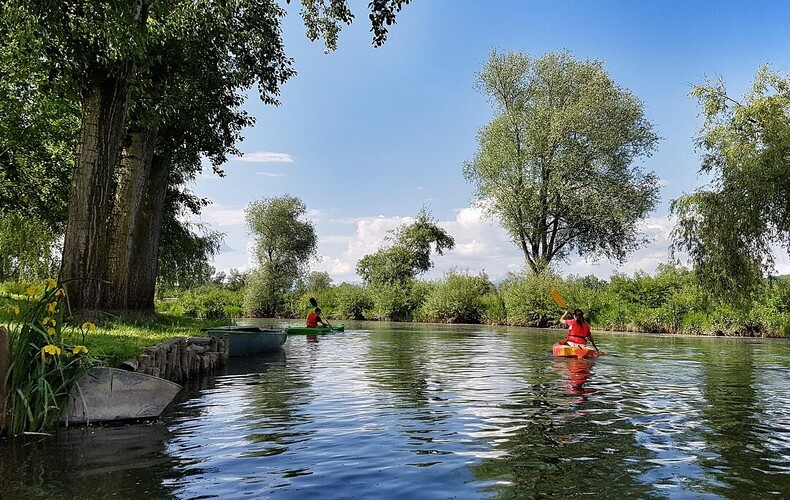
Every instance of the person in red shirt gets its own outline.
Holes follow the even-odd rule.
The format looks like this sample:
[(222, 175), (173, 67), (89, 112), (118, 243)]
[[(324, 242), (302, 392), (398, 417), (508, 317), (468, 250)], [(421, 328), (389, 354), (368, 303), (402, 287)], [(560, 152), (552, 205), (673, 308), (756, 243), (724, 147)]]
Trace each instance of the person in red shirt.
[(324, 321), (321, 315), (321, 309), (317, 306), (314, 311), (308, 314), (306, 322), (306, 326), (312, 328), (316, 328), (320, 325), (324, 327), (331, 328), (331, 325)]
[(588, 339), (597, 352), (599, 351), (593, 340), (589, 324), (585, 319), (582, 309), (575, 309), (573, 315), (568, 309), (559, 320), (564, 325), (568, 327), (567, 337), (558, 343), (568, 345), (579, 347), (585, 347)]

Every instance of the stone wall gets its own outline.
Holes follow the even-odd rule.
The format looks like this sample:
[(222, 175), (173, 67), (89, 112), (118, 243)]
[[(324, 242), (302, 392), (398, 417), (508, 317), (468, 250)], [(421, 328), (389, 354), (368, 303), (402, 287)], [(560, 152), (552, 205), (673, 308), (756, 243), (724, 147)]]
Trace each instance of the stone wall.
[(161, 343), (153, 347), (145, 348), (137, 358), (123, 362), (120, 368), (163, 378), (178, 383), (182, 383), (192, 378), (211, 373), (227, 364), (229, 344), (227, 337), (209, 336), (211, 337), (177, 337)]

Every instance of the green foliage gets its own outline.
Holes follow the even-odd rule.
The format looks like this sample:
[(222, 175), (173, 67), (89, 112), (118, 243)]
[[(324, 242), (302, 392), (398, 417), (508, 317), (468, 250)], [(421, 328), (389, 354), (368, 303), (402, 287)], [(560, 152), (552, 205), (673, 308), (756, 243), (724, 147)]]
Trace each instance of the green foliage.
[(410, 321), (412, 318), (412, 313), (417, 305), (414, 300), (412, 293), (415, 283), (411, 282), (404, 286), (397, 284), (388, 284), (388, 283), (372, 285), (368, 288), (373, 305), (368, 312), (368, 319), (384, 321)]
[(189, 317), (212, 320), (232, 318), (234, 316), (239, 316), (242, 310), (243, 300), (242, 292), (223, 289), (213, 285), (203, 285), (186, 291), (169, 307), (170, 311)]
[(366, 284), (373, 285), (395, 285), (413, 280), (415, 273), (413, 266), (413, 254), (409, 249), (399, 246), (394, 246), (386, 249), (381, 249), (374, 253), (366, 255), (358, 262), (356, 270)]
[(411, 224), (401, 226), (394, 231), (394, 244), (389, 248), (382, 248), (375, 253), (367, 255), (358, 262), (356, 270), (366, 284), (373, 285), (394, 285), (401, 284), (406, 285), (412, 282), (416, 276), (425, 272), (434, 266), (429, 256), (433, 251), (440, 255), (454, 247), (454, 239), (448, 233), (438, 226), (427, 210), (423, 208), (419, 213), (417, 219)]
[(305, 204), (298, 198), (288, 195), (282, 197), (268, 198), (251, 203), (245, 210), (245, 219), (255, 239), (255, 252), (261, 272), (258, 277), (256, 287), (264, 281), (269, 285), (269, 294), (283, 293), (293, 287), (295, 281), (306, 273), (308, 264), (317, 254), (317, 239), (313, 222), (301, 219), (307, 212)]
[(33, 215), (23, 215), (18, 212), (12, 212), (0, 217), (0, 279), (4, 280), (13, 279), (18, 281), (37, 280), (56, 274), (59, 261), (57, 253), (60, 234), (52, 229), (50, 225)]
[(562, 280), (557, 276), (547, 272), (536, 274), (529, 271), (521, 275), (512, 274), (498, 287), (507, 312), (507, 324), (521, 326), (546, 327), (555, 323), (562, 313), (551, 297), (551, 289), (558, 289), (562, 291)]
[(287, 303), (287, 283), (278, 280), (278, 276), (269, 273), (269, 266), (252, 272), (248, 278), (246, 287), (244, 290), (243, 310), (245, 315), (249, 317), (277, 317), (284, 310)]
[(693, 89), (691, 94), (699, 103), (704, 120), (697, 141), (698, 147), (703, 151), (701, 172), (713, 177), (710, 185), (674, 200), (670, 208), (677, 217), (677, 224), (673, 234), (673, 251), (687, 252), (698, 278), (713, 297), (747, 310), (764, 285), (764, 277), (773, 267), (772, 247), (778, 243), (790, 249), (790, 207), (786, 202), (790, 194), (790, 78), (766, 67), (759, 69), (751, 88), (739, 101), (728, 95), (723, 80), (709, 81)]
[(498, 53), (494, 51), (478, 77), (477, 88), (489, 97), (496, 110), (493, 120), (481, 129), (478, 136), (479, 148), (473, 160), (464, 164), (464, 177), (475, 186), (479, 204), (502, 225), (523, 252), (526, 263), (533, 272), (543, 272), (553, 261), (561, 260), (574, 251), (580, 254), (622, 260), (643, 241), (637, 231), (637, 222), (654, 208), (658, 197), (657, 177), (653, 173), (643, 174), (635, 164), (636, 160), (651, 153), (657, 141), (651, 125), (644, 116), (643, 105), (635, 96), (617, 86), (606, 73), (600, 61), (578, 61), (568, 52), (550, 53), (536, 59), (521, 53)]
[[(23, 298), (10, 306), (15, 316), (8, 326), (11, 364), (7, 387), (9, 391), (8, 401), (3, 402), (8, 416), (6, 432), (12, 434), (27, 432), (44, 432), (55, 424), (66, 404), (69, 392), (76, 379), (85, 372), (90, 365), (90, 358), (84, 345), (87, 332), (95, 330), (95, 325), (88, 323), (83, 324), (76, 335), (64, 323), (68, 319), (65, 292), (54, 280), (48, 279), (40, 286), (28, 285)], [(79, 344), (71, 343), (74, 338)]]
[(365, 319), (368, 311), (372, 308), (374, 304), (369, 289), (362, 286), (346, 283), (341, 283), (333, 288), (335, 308), (332, 316), (341, 319), (354, 319), (358, 320)]
[(172, 217), (167, 217), (162, 229), (158, 262), (157, 285), (161, 289), (170, 289), (185, 290), (208, 283), (214, 270), (210, 263), (213, 257), (218, 252), (223, 235), (200, 225), (179, 221)]
[(305, 282), (305, 290), (309, 292), (310, 291), (317, 291), (327, 289), (331, 287), (332, 280), (328, 272), (324, 272), (312, 271), (308, 276)]
[(444, 279), (437, 283), (430, 289), (427, 296), (415, 315), (416, 319), (424, 321), (447, 323), (481, 323), (486, 308), (483, 298), (493, 293), (494, 289), (487, 276), (483, 273), (473, 276), (455, 271), (451, 271), (445, 274)]

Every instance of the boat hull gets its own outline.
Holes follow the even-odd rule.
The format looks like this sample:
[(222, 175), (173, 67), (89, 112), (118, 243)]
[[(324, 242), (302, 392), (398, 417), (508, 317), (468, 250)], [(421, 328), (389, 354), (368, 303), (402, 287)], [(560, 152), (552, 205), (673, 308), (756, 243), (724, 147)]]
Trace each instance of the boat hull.
[(589, 359), (594, 357), (598, 354), (593, 348), (581, 347), (559, 344), (555, 344), (553, 347), (553, 355), (556, 357), (570, 357), (580, 359)]
[(344, 325), (335, 325), (331, 328), (325, 327), (312, 328), (304, 326), (292, 326), (288, 327), (284, 330), (287, 334), (294, 335), (317, 335), (333, 333), (339, 332), (343, 332), (345, 327)]
[(229, 356), (236, 356), (272, 352), (279, 350), (283, 345), (287, 339), (287, 334), (281, 329), (268, 329), (250, 326), (228, 326), (203, 329), (204, 332), (214, 336), (227, 336), (229, 344)]
[(70, 392), (68, 402), (60, 420), (68, 424), (151, 418), (157, 418), (171, 402), (182, 388), (179, 384), (155, 376), (108, 367), (94, 367), (78, 379)]

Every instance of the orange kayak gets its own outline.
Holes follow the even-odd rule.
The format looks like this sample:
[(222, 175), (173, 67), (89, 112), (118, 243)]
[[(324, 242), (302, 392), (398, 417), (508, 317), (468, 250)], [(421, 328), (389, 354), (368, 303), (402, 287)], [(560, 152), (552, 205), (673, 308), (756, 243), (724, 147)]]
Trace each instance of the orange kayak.
[(574, 357), (579, 359), (592, 358), (599, 355), (594, 348), (580, 347), (558, 344), (553, 345), (553, 355), (556, 357)]

